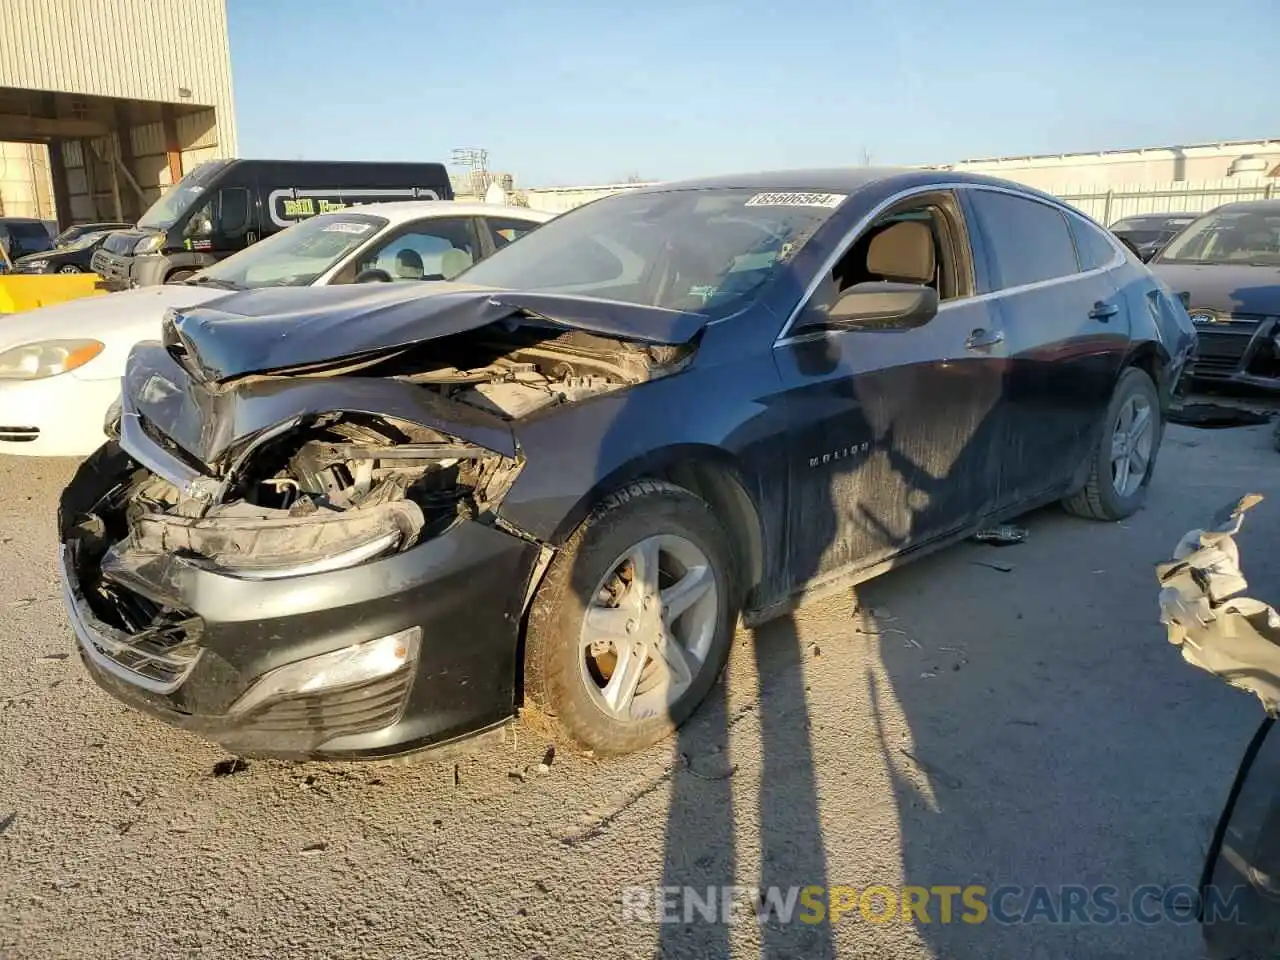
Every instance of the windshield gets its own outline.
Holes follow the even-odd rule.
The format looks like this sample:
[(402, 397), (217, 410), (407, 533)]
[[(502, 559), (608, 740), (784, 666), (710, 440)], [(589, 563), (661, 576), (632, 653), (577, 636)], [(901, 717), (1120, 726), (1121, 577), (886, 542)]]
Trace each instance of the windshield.
[(749, 304), (845, 198), (839, 194), (763, 193), (748, 189), (708, 189), (620, 194), (603, 199), (556, 218), (467, 271), (459, 278), (462, 282), (510, 289), (573, 294), (702, 313), (729, 313)]
[(61, 251), (74, 251), (84, 249), (93, 245), (106, 236), (111, 231), (95, 231), (84, 233), (59, 247), (57, 248)]
[(1280, 211), (1236, 210), (1208, 214), (1187, 227), (1156, 259), (1161, 263), (1227, 263), (1271, 266), (1280, 264)]
[(200, 271), (188, 282), (195, 283), (212, 283), (230, 288), (245, 289), (269, 286), (307, 286), (381, 230), (389, 222), (382, 218), (360, 214), (341, 213), (315, 216), (274, 235)]
[(140, 229), (167, 230), (175, 224), (182, 215), (204, 196), (206, 186), (229, 161), (209, 161), (199, 165), (149, 207), (136, 224)]

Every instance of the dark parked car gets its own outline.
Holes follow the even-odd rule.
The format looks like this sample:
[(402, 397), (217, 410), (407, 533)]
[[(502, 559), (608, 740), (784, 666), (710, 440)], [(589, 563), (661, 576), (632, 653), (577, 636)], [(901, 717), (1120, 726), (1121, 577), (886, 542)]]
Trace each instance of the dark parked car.
[(53, 249), (53, 242), (43, 222), (37, 219), (13, 217), (0, 217), (0, 246), (6, 253), (10, 261), (15, 261), (24, 256)]
[(100, 247), (111, 231), (105, 229), (97, 232), (84, 232), (65, 244), (41, 253), (27, 255), (16, 260), (13, 265), (14, 273), (41, 274), (71, 274), (92, 272), (90, 261), (94, 251)]
[(132, 229), (132, 224), (125, 222), (97, 222), (69, 226), (54, 237), (53, 243), (57, 249), (75, 243), (83, 234), (108, 232)]
[(1123, 241), (1144, 261), (1148, 261), (1184, 228), (1196, 219), (1197, 214), (1179, 213), (1157, 213), (1136, 215), (1122, 219), (1111, 226), (1111, 231)]
[(1197, 330), (1199, 345), (1193, 375), (1200, 380), (1232, 383), (1272, 391), (1280, 391), (1280, 200), (1225, 204), (1199, 218), (1156, 256), (1150, 265), (1154, 273), (1177, 292), (1188, 292), (1188, 309)]
[(1036, 505), (1062, 499), (1074, 513), (1110, 521), (1140, 507), (1162, 437), (1162, 409), (1189, 356), (1194, 334), (1181, 304), (1104, 229), (1045, 194), (971, 174), (863, 169), (716, 178), (611, 196), (556, 218), (449, 283), (246, 291), (167, 317), (162, 342), (134, 348), (107, 444), (81, 467), (61, 498), (60, 525), (66, 596), (83, 660), (97, 681), (121, 700), (243, 752), (300, 757), (390, 755), (492, 728), (529, 703), (578, 744), (606, 753), (629, 751), (658, 739), (693, 712), (723, 668), (739, 614), (751, 625), (784, 611), (799, 597), (853, 583)]

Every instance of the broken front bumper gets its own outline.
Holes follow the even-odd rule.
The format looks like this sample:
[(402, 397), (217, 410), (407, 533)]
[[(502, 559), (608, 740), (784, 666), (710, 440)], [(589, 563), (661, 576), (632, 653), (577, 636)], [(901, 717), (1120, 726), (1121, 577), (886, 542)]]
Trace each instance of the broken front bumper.
[[(462, 521), (443, 534), (400, 553), (346, 569), (275, 580), (244, 579), (203, 568), (176, 554), (158, 555), (132, 567), (112, 588), (172, 613), (170, 627), (130, 634), (99, 619), (86, 598), (82, 580), (84, 565), (74, 541), (62, 544), (61, 563), (65, 600), (83, 662), (96, 681), (112, 695), (167, 722), (209, 738), (238, 753), (293, 758), (377, 758), (446, 743), (505, 721), (514, 711), (518, 627), (526, 587), (539, 550), (536, 545), (476, 522)], [(285, 668), (384, 638), (412, 634), (415, 654), (402, 668), (356, 683), (312, 689), (274, 689), (262, 697), (262, 678), (288, 676)]]

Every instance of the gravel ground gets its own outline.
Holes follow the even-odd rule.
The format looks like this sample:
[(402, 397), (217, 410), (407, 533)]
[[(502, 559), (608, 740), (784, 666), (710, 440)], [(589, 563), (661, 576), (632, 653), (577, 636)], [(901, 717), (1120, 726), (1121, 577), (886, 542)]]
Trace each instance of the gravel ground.
[[(1147, 509), (1123, 525), (1087, 524), (1050, 509), (1027, 518), (1030, 540), (1012, 548), (958, 545), (843, 595), (738, 639), (727, 685), (672, 742), (608, 764), (561, 754), (539, 773), (547, 744), (523, 727), (475, 758), (390, 765), (253, 763), (228, 774), (223, 751), (120, 707), (91, 684), (75, 656), (57, 591), (51, 518), (68, 463), (0, 460), (0, 558), (0, 956), (7, 958), (254, 957), (515, 957), (718, 956), (1028, 958), (1195, 958), (1199, 942), (1195, 926), (868, 922), (851, 915), (834, 925), (662, 925), (619, 919), (622, 887), (641, 885), (1101, 884), (1194, 883), (1211, 826), (1260, 710), (1251, 702), (1181, 663), (1156, 620), (1153, 568), (1185, 531), (1246, 489), (1280, 496), (1280, 462), (1265, 427), (1211, 432), (1171, 427)], [(1280, 534), (1280, 502), (1258, 507), (1241, 539), (1256, 595), (1279, 597), (1280, 557), (1264, 548)]]

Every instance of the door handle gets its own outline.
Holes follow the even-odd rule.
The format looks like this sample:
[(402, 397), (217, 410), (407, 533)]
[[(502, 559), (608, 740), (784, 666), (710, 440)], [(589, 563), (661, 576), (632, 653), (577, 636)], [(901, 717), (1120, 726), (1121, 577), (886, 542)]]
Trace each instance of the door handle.
[(1003, 342), (1005, 338), (1003, 331), (984, 328), (978, 328), (973, 330), (966, 340), (965, 347), (969, 350), (983, 350), (997, 345)]
[(1119, 306), (1113, 303), (1109, 303), (1102, 301), (1097, 301), (1090, 311), (1088, 315), (1091, 319), (1095, 319), (1104, 322), (1108, 322), (1110, 318), (1119, 312)]

